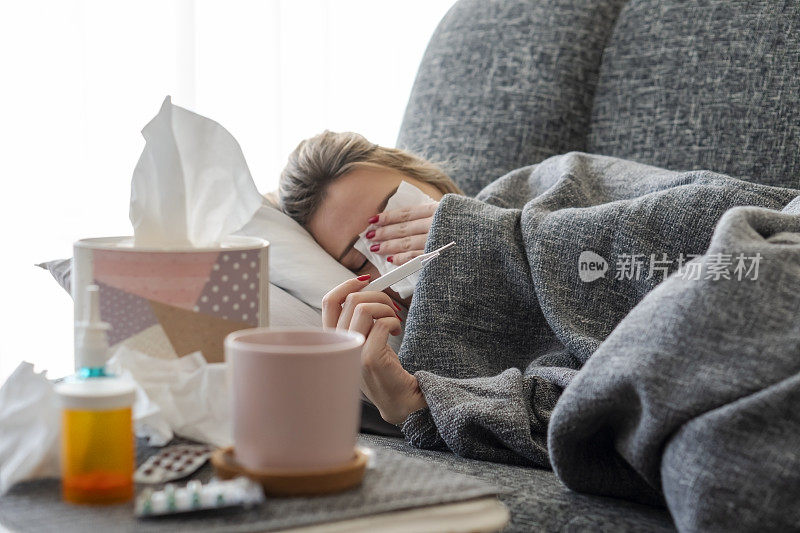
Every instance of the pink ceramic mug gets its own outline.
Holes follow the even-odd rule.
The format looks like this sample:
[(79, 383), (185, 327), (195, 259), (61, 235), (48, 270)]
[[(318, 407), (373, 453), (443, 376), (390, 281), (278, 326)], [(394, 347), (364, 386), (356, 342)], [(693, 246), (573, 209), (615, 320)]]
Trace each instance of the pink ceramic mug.
[(234, 451), (237, 461), (250, 470), (310, 470), (340, 465), (352, 459), (358, 431), (360, 415), (360, 356), (364, 338), (361, 334), (320, 328), (291, 329), (269, 328), (244, 329), (230, 334), (225, 338), (225, 356), (230, 368), (231, 378)]

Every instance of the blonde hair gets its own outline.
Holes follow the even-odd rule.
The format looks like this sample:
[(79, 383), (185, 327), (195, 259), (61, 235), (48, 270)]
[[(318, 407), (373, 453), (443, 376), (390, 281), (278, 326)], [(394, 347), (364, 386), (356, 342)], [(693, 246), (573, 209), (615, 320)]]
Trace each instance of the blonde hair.
[(327, 187), (330, 183), (357, 167), (370, 166), (390, 169), (434, 186), (444, 194), (449, 193), (464, 194), (461, 190), (439, 166), (416, 155), (400, 149), (384, 147), (371, 143), (364, 136), (350, 132), (335, 133), (327, 130), (322, 133), (301, 142), (290, 155), (287, 163), (281, 174), (278, 193), (280, 206), (284, 212), (301, 224), (305, 226), (324, 199)]

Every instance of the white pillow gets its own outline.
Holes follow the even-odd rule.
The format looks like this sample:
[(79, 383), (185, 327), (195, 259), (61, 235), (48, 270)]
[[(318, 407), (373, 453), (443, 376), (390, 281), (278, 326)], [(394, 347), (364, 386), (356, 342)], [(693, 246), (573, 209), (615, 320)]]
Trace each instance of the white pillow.
[(322, 297), (335, 286), (353, 277), (353, 273), (338, 262), (320, 247), (310, 234), (298, 223), (265, 200), (251, 220), (235, 234), (262, 238), (269, 241), (269, 281), (312, 307), (320, 309)]
[(319, 311), (296, 298), (270, 282), (269, 287), (269, 327), (322, 327), (321, 315)]

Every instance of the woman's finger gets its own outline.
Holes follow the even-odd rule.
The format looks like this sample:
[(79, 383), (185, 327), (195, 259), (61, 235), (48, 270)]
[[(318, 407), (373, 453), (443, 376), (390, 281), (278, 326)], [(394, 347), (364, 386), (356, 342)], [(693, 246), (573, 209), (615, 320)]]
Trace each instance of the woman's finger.
[(427, 238), (427, 234), (415, 235), (398, 239), (388, 240), (372, 246), (377, 246), (377, 249), (371, 250), (383, 255), (391, 255), (418, 250), (420, 251), (424, 250)]
[[(353, 314), (348, 331), (354, 331), (362, 334), (367, 339), (376, 319), (387, 318), (397, 317), (394, 307), (386, 305), (382, 303), (362, 303), (357, 305)], [(399, 332), (392, 332), (392, 334), (399, 334)]]
[(395, 317), (386, 317), (375, 320), (371, 330), (365, 341), (362, 351), (362, 365), (373, 371), (381, 372), (379, 368), (376, 368), (379, 355), (384, 353), (388, 342), (388, 336), (391, 334), (398, 334), (402, 331), (400, 320)]
[(356, 308), (358, 305), (368, 303), (376, 303), (392, 307), (392, 300), (386, 293), (377, 291), (367, 291), (365, 292), (355, 292), (346, 296), (341, 308), (341, 312), (335, 325), (337, 329), (349, 329), (352, 318)]
[(322, 312), (323, 326), (332, 328), (337, 325), (342, 309), (342, 305), (349, 294), (362, 290), (369, 282), (371, 275), (364, 275), (346, 281), (336, 287), (324, 295), (322, 302)]
[(427, 218), (432, 217), (438, 207), (439, 202), (430, 203), (406, 207), (398, 209), (385, 211), (377, 215), (378, 219), (372, 223), (378, 226), (385, 226), (402, 222), (405, 222), (422, 218)]
[(424, 250), (414, 250), (410, 252), (406, 252), (398, 253), (392, 256), (392, 263), (397, 266), (403, 265), (414, 258), (424, 253)]
[(428, 217), (405, 222), (401, 222), (376, 228), (367, 233), (367, 238), (372, 241), (380, 242), (414, 235), (428, 234), (433, 218)]

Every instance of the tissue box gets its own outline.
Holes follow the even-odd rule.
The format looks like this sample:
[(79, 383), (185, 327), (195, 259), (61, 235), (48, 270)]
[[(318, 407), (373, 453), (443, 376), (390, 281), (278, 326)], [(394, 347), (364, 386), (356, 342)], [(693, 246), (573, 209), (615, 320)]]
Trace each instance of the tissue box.
[(101, 319), (111, 325), (108, 337), (112, 350), (121, 344), (155, 357), (174, 359), (200, 350), (208, 362), (224, 361), (223, 340), (227, 334), (237, 330), (268, 325), (268, 241), (254, 237), (230, 236), (217, 247), (166, 249), (135, 247), (133, 237), (115, 237), (84, 239), (74, 243), (72, 290), (76, 320), (84, 316), (86, 285), (95, 284), (99, 287)]

